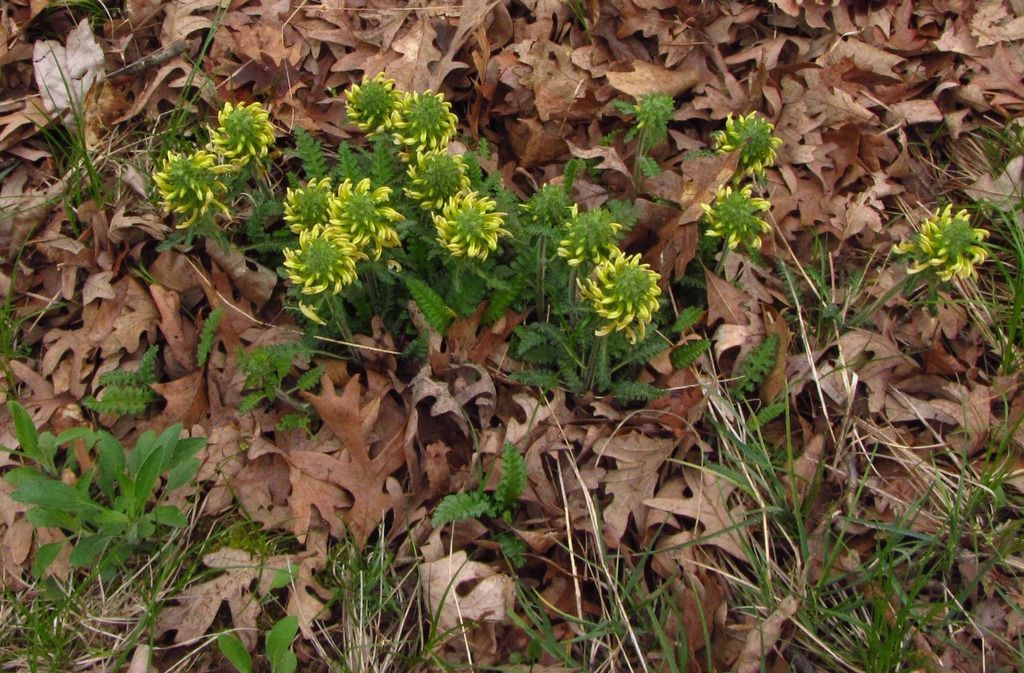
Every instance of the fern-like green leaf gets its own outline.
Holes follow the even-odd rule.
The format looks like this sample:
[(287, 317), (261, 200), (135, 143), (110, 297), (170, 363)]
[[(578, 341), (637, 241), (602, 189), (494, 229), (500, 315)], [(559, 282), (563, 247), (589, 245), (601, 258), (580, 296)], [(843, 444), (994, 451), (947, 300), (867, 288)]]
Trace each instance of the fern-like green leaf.
[(510, 442), (505, 442), (502, 461), (502, 473), (496, 489), (493, 495), (495, 507), (498, 512), (503, 514), (511, 511), (518, 501), (526, 485), (527, 471), (525, 460), (515, 445)]
[(515, 285), (509, 285), (511, 286), (493, 293), (481, 319), (482, 323), (486, 326), (492, 325), (505, 315), (508, 310), (521, 298), (523, 292), (522, 287)]
[(325, 367), (321, 364), (303, 373), (296, 382), (296, 389), (303, 391), (308, 391), (314, 388), (320, 381), (325, 371)]
[(748, 426), (751, 431), (755, 432), (785, 413), (788, 407), (788, 403), (784, 401), (780, 401), (766, 406), (759, 410), (748, 422)]
[(699, 339), (699, 340), (687, 342), (675, 348), (670, 355), (670, 361), (675, 369), (682, 369), (687, 367), (694, 363), (700, 356), (710, 349), (711, 344), (709, 340), (705, 339)]
[(471, 492), (452, 494), (444, 497), (436, 508), (432, 520), (434, 526), (439, 527), (451, 522), (474, 518), (479, 518), (493, 513), (493, 504), (490, 497), (484, 493), (475, 491)]
[(212, 349), (213, 342), (222, 317), (224, 312), (224, 307), (216, 307), (208, 316), (201, 329), (197, 349), (197, 359), (200, 367), (204, 366)]
[(409, 292), (429, 324), (440, 333), (444, 334), (455, 313), (445, 303), (442, 297), (424, 282), (412, 276), (405, 276), (404, 281)]
[(638, 402), (648, 402), (658, 398), (665, 394), (665, 390), (646, 383), (633, 381), (634, 382), (622, 382), (614, 384), (611, 388), (612, 395), (621, 402), (631, 403)]
[(690, 306), (681, 311), (676, 321), (668, 332), (673, 335), (680, 335), (692, 329), (698, 322), (705, 312), (702, 308), (695, 306)]
[(297, 126), (294, 133), (296, 146), (296, 153), (300, 160), (307, 179), (320, 179), (326, 176), (328, 172), (328, 168), (321, 143), (315, 139), (304, 129)]
[(122, 415), (143, 413), (148, 405), (158, 400), (159, 396), (151, 389), (143, 386), (125, 385), (109, 385), (103, 391), (99, 400), (91, 396), (83, 399), (83, 405), (95, 412)]
[(657, 355), (666, 349), (669, 345), (659, 334), (651, 334), (647, 339), (635, 345), (629, 347), (625, 356), (621, 358), (620, 362), (622, 365), (637, 364), (646, 364)]
[(149, 348), (143, 355), (140, 361), (138, 370), (139, 383), (146, 385), (156, 382), (156, 361), (159, 351), (159, 347), (154, 345)]
[(554, 373), (546, 370), (526, 370), (518, 372), (512, 373), (509, 378), (524, 385), (541, 388), (547, 390), (555, 389), (559, 387), (560, 383), (559, 377)]
[(752, 350), (748, 356), (737, 366), (734, 375), (736, 379), (732, 386), (733, 393), (746, 396), (750, 396), (775, 365), (778, 353), (779, 338), (777, 334), (771, 334), (762, 343)]
[(245, 396), (239, 404), (239, 412), (244, 414), (254, 410), (266, 397), (262, 391), (256, 391)]

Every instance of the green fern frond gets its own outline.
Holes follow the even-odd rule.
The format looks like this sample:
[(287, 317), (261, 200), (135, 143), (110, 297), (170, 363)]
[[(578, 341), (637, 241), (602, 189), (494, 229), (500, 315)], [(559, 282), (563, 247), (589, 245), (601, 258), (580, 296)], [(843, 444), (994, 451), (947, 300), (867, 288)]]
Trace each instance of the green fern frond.
[(485, 493), (476, 491), (446, 495), (436, 507), (432, 520), (434, 527), (439, 527), (451, 522), (491, 515), (493, 510), (493, 504), (490, 497)]
[(499, 482), (493, 495), (495, 507), (498, 513), (507, 513), (511, 511), (518, 501), (526, 485), (527, 475), (527, 468), (525, 460), (515, 445), (510, 442), (505, 442), (502, 460), (502, 472)]
[(694, 363), (700, 356), (710, 349), (711, 344), (709, 340), (705, 339), (699, 339), (699, 340), (687, 342), (675, 348), (670, 355), (670, 361), (675, 369), (682, 369), (687, 367)]
[(313, 389), (320, 381), (325, 371), (325, 367), (321, 364), (301, 374), (296, 383), (296, 388), (301, 391), (308, 391)]
[(277, 429), (284, 431), (302, 429), (308, 429), (310, 422), (310, 416), (300, 413), (289, 413), (280, 417), (277, 424)]
[(154, 345), (149, 348), (143, 355), (137, 370), (138, 378), (138, 382), (143, 385), (147, 385), (156, 382), (156, 361), (159, 351), (159, 347)]
[(429, 348), (429, 338), (427, 333), (420, 333), (412, 340), (408, 344), (403, 351), (401, 357), (406, 360), (419, 361), (424, 360), (427, 356)]
[(263, 400), (267, 399), (262, 391), (256, 391), (245, 396), (239, 404), (239, 412), (244, 414), (250, 412), (256, 408)]
[(781, 401), (766, 406), (758, 411), (748, 422), (749, 429), (754, 433), (786, 412), (789, 404), (785, 401)]
[(300, 160), (307, 180), (312, 179), (320, 179), (327, 176), (328, 170), (326, 160), (321, 143), (315, 139), (303, 128), (297, 127), (294, 133), (296, 149), (296, 154)]
[(505, 315), (508, 310), (523, 296), (523, 287), (516, 285), (509, 285), (511, 286), (493, 293), (481, 319), (483, 324), (486, 326), (492, 325)]
[(640, 364), (646, 364), (653, 358), (670, 346), (659, 334), (652, 333), (649, 337), (634, 346), (630, 346), (626, 352), (626, 355), (620, 361), (621, 365)]
[(673, 335), (680, 335), (692, 329), (699, 321), (704, 313), (704, 309), (696, 306), (690, 306), (681, 311), (676, 321), (668, 332)]
[(197, 360), (200, 367), (204, 367), (211, 351), (214, 339), (221, 320), (224, 313), (224, 307), (216, 307), (208, 316), (201, 329), (197, 349)]
[(777, 334), (771, 334), (762, 343), (752, 350), (748, 356), (737, 366), (734, 372), (735, 380), (732, 386), (733, 393), (745, 396), (751, 395), (775, 365), (778, 355), (779, 338)]
[(633, 381), (634, 382), (622, 382), (614, 384), (611, 388), (611, 394), (621, 402), (629, 403), (640, 402), (649, 402), (662, 396), (667, 392), (663, 389), (646, 383)]
[(143, 413), (148, 405), (158, 400), (159, 396), (151, 389), (147, 387), (127, 385), (109, 385), (103, 391), (99, 400), (91, 396), (83, 399), (83, 405), (98, 413), (106, 413), (122, 415)]
[(406, 275), (404, 279), (406, 287), (427, 321), (439, 333), (444, 334), (455, 313), (445, 303), (442, 297), (429, 286), (417, 278)]
[(559, 373), (567, 389), (576, 393), (583, 393), (583, 381), (580, 375), (578, 365), (567, 355), (564, 357), (559, 357), (556, 362)]
[(547, 390), (555, 389), (559, 387), (560, 383), (559, 377), (554, 373), (546, 370), (524, 370), (522, 371), (513, 373), (509, 376), (513, 380), (524, 385), (535, 387)]

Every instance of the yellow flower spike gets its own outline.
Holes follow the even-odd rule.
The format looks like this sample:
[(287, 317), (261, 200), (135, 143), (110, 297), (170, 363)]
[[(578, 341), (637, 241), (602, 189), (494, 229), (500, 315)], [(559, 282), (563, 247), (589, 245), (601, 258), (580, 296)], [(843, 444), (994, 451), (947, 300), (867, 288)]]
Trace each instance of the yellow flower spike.
[(199, 150), (190, 155), (183, 155), (170, 151), (163, 161), (162, 169), (154, 174), (153, 179), (161, 195), (164, 206), (168, 211), (185, 217), (176, 226), (181, 229), (190, 227), (198, 220), (216, 209), (228, 215), (227, 206), (220, 200), (226, 192), (226, 187), (220, 179), (216, 158), (213, 154), (205, 150)]
[(510, 234), (503, 228), (505, 213), (494, 212), (498, 205), (493, 199), (479, 196), (476, 192), (464, 191), (456, 195), (443, 206), (441, 214), (433, 214), (439, 243), (455, 257), (469, 257), (484, 261), (497, 247), (499, 238)]
[(284, 219), (294, 233), (298, 233), (316, 226), (328, 226), (330, 218), (330, 207), (334, 197), (330, 177), (325, 177), (319, 180), (311, 179), (305, 188), (287, 189), (284, 205)]
[(659, 285), (660, 275), (647, 264), (641, 263), (639, 254), (628, 256), (618, 250), (609, 257), (599, 262), (587, 279), (577, 281), (582, 298), (589, 302), (604, 324), (595, 331), (595, 336), (604, 336), (616, 331), (623, 331), (631, 344), (644, 338), (647, 327), (659, 307), (660, 289)]
[(618, 251), (616, 243), (623, 225), (613, 221), (611, 213), (602, 208), (596, 208), (579, 214), (578, 206), (574, 204), (569, 207), (570, 218), (565, 222), (565, 234), (557, 249), (558, 256), (565, 258), (569, 266), (577, 267), (585, 263), (597, 263)]
[(219, 126), (211, 131), (211, 146), (216, 153), (230, 161), (234, 168), (240, 169), (246, 166), (249, 162), (262, 160), (275, 141), (274, 130), (267, 111), (260, 103), (234, 105), (228, 101), (218, 115)]
[(713, 204), (703, 204), (704, 220), (706, 224), (705, 235), (712, 237), (720, 237), (724, 239), (728, 248), (733, 250), (742, 245), (754, 250), (760, 249), (761, 243), (761, 236), (770, 233), (771, 227), (766, 221), (759, 217), (759, 213), (770, 210), (771, 204), (768, 200), (752, 197), (752, 187), (748, 185), (740, 189), (734, 189), (730, 186), (719, 187)]
[(727, 117), (725, 129), (711, 134), (716, 150), (721, 153), (739, 151), (739, 174), (755, 176), (763, 176), (766, 168), (775, 163), (776, 151), (783, 143), (782, 139), (774, 136), (774, 125), (752, 111), (748, 115), (735, 118), (731, 114)]
[(404, 93), (400, 104), (392, 115), (392, 126), (396, 143), (417, 151), (437, 150), (446, 148), (456, 133), (458, 120), (455, 114), (451, 112), (451, 104), (445, 100), (443, 94), (435, 94), (428, 90), (422, 93)]
[[(335, 227), (323, 227), (317, 226), (303, 231), (299, 235), (298, 248), (287, 248), (283, 251), (289, 280), (299, 288), (303, 295), (314, 295), (329, 291), (336, 294), (356, 279), (356, 263), (367, 256), (358, 249), (344, 232)], [(308, 311), (314, 311), (309, 306)]]
[(950, 203), (921, 225), (921, 230), (910, 239), (894, 246), (894, 251), (908, 257), (910, 262), (908, 273), (913, 274), (931, 271), (942, 281), (949, 281), (955, 276), (965, 280), (976, 274), (975, 267), (986, 260), (988, 253), (983, 244), (989, 235), (988, 230), (972, 227), (967, 210), (960, 210), (954, 214)]
[(401, 101), (401, 93), (394, 90), (395, 82), (379, 72), (374, 78), (365, 78), (360, 85), (351, 85), (346, 93), (347, 114), (349, 122), (364, 132), (374, 134), (384, 133), (391, 128), (392, 118)]
[(470, 181), (465, 172), (466, 166), (462, 156), (449, 156), (445, 150), (429, 150), (416, 153), (415, 158), (410, 164), (407, 170), (411, 185), (405, 188), (406, 194), (426, 210), (438, 210), (443, 208), (443, 204), (460, 192), (470, 190)]
[(373, 188), (369, 179), (365, 178), (354, 184), (348, 178), (339, 185), (336, 196), (330, 203), (330, 223), (344, 232), (359, 249), (365, 249), (373, 259), (379, 259), (383, 249), (400, 246), (399, 234), (390, 224), (405, 219), (402, 214), (388, 206), (391, 190), (388, 186)]

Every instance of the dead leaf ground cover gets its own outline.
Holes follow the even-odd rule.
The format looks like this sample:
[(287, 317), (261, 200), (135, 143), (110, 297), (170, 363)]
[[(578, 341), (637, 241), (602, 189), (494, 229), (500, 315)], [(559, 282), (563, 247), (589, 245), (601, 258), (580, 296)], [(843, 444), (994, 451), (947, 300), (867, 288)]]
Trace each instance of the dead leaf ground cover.
[[(42, 576), (32, 570), (40, 549), (66, 536), (59, 528), (35, 527), (7, 481), (0, 481), (0, 664), (2, 670), (229, 670), (213, 638), (228, 631), (261, 658), (266, 634), (285, 614), (297, 617), (300, 635), (292, 645), (302, 670), (773, 671), (1016, 671), (1024, 667), (1020, 352), (1024, 128), (1024, 8), (1018, 0), (690, 2), (683, 0), (467, 0), (451, 3), (195, 0), (55, 3), (13, 0), (0, 7), (0, 201), (2, 394), (28, 408), (36, 425), (56, 433), (80, 425), (106, 428), (128, 445), (144, 431), (180, 423), (206, 442), (195, 484), (163, 495), (189, 512), (190, 524), (112, 577), (98, 578), (59, 555)], [(404, 89), (441, 91), (456, 104), (463, 142), (491, 147), (489, 171), (522, 198), (559, 179), (571, 158), (585, 161), (572, 195), (586, 209), (616, 198), (634, 203), (637, 222), (622, 245), (660, 271), (673, 309), (700, 308), (697, 330), (713, 347), (692, 365), (676, 369), (667, 353), (647, 361), (640, 379), (668, 392), (645, 406), (517, 384), (509, 337), (525, 317), (510, 311), (488, 326), (476, 312), (430, 338), (425, 359), (408, 360), (380, 321), (356, 341), (365, 348), (359, 361), (316, 357), (286, 363), (292, 374), (317, 373), (312, 389), (243, 412), (249, 350), (273, 344), (283, 354), (299, 337), (276, 271), (212, 245), (159, 249), (174, 223), (153, 203), (150, 177), (164, 148), (192, 140), (224, 101), (262, 101), (282, 137), (303, 128), (329, 148), (358, 137), (345, 118), (345, 88), (384, 71)], [(700, 209), (731, 176), (735, 159), (705, 151), (726, 117), (752, 111), (770, 119), (783, 142), (765, 180), (772, 230), (758, 250), (700, 265)], [(965, 206), (991, 234), (991, 257), (977, 278), (903, 294), (907, 266), (893, 252), (941, 203)], [(509, 441), (523, 455), (528, 475), (514, 515), (434, 527), (430, 516), (444, 495), (497, 487)], [(135, 368), (152, 346), (160, 346), (153, 391), (160, 401), (142, 414), (96, 414), (82, 404), (108, 372)], [(667, 143), (652, 151), (660, 173), (638, 177), (628, 117), (614, 103), (665, 92), (676, 101)], [(312, 406), (317, 420), (308, 428), (289, 426), (293, 403)], [(743, 368), (753, 352), (770, 364), (753, 380)], [(216, 322), (208, 357), (196, 357), (206, 324)], [(15, 446), (13, 423), (3, 411), (0, 444)], [(97, 457), (70, 447), (80, 475)], [(0, 452), (0, 472), (14, 470), (20, 458)], [(288, 148), (274, 162), (295, 162)]]

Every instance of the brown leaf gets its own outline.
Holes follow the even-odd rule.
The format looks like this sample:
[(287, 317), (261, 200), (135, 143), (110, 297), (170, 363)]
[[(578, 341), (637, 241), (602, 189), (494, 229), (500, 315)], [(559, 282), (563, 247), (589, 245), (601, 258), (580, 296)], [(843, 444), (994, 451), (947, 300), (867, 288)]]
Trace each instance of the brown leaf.
[(604, 509), (604, 534), (609, 546), (617, 547), (626, 532), (631, 514), (636, 525), (643, 521), (644, 500), (652, 497), (659, 480), (659, 469), (677, 446), (677, 440), (648, 437), (635, 431), (627, 434), (617, 434), (605, 441), (596, 443), (594, 449), (599, 461), (606, 457), (615, 458), (615, 468), (607, 471), (603, 479), (605, 491), (612, 496), (612, 502)]
[(780, 602), (775, 611), (749, 633), (742, 650), (734, 666), (735, 673), (757, 673), (762, 670), (765, 661), (770, 651), (780, 639), (783, 627), (796, 613), (799, 606), (798, 600), (792, 596), (788, 596)]
[(418, 20), (410, 22), (408, 31), (392, 43), (392, 49), (403, 56), (388, 63), (386, 70), (389, 77), (395, 80), (399, 89), (410, 91), (420, 91), (430, 88), (431, 82), (430, 64), (439, 60), (443, 55), (434, 43), (437, 38), (437, 33), (433, 23), (421, 16)]
[(508, 613), (515, 608), (515, 583), (511, 577), (496, 572), (488, 565), (468, 560), (466, 552), (459, 551), (449, 556), (432, 562), (422, 563), (418, 569), (430, 614), (437, 615), (438, 629), (443, 633), (467, 623), (479, 621), (506, 622)]
[(681, 68), (671, 69), (642, 60), (636, 59), (629, 64), (632, 70), (625, 72), (608, 71), (606, 76), (612, 87), (635, 98), (652, 93), (663, 93), (676, 97), (694, 87), (699, 81), (699, 74), (691, 69)]
[(246, 258), (244, 254), (234, 247), (226, 250), (217, 242), (212, 239), (207, 239), (206, 246), (206, 251), (210, 256), (232, 280), (240, 293), (254, 304), (257, 309), (263, 306), (269, 299), (272, 294), (278, 279), (275, 272)]
[[(78, 26), (68, 34), (66, 46), (52, 40), (40, 40), (34, 43), (33, 60), (35, 78), (46, 112), (62, 114), (69, 110), (82, 112), (84, 100), (91, 87), (104, 77), (104, 53), (95, 40), (88, 19), (82, 19)], [(64, 118), (70, 124), (74, 124), (78, 116), (71, 114)]]
[(654, 509), (665, 511), (692, 519), (703, 527), (703, 531), (692, 540), (696, 544), (714, 545), (743, 561), (747, 558), (744, 548), (745, 533), (743, 520), (745, 511), (741, 505), (730, 509), (727, 500), (735, 487), (720, 476), (708, 470), (687, 467), (682, 469), (684, 477), (693, 495), (689, 497), (658, 497), (645, 499), (643, 504)]
[(150, 285), (149, 290), (160, 315), (159, 327), (166, 341), (167, 349), (164, 353), (165, 358), (170, 356), (177, 366), (177, 371), (171, 375), (187, 373), (195, 370), (197, 366), (196, 357), (197, 340), (195, 326), (190, 323), (183, 323), (181, 312), (181, 299), (178, 293), (158, 285)]
[(710, 328), (721, 320), (730, 325), (747, 325), (751, 323), (750, 314), (754, 300), (745, 292), (714, 274), (709, 270), (705, 270), (708, 293), (708, 311), (707, 324)]
[(776, 353), (777, 357), (774, 366), (768, 373), (760, 385), (759, 392), (760, 397), (766, 404), (770, 404), (783, 394), (787, 389), (788, 384), (787, 371), (787, 363), (792, 334), (785, 318), (769, 308), (764, 315), (765, 329), (765, 336), (777, 335), (779, 341)]

